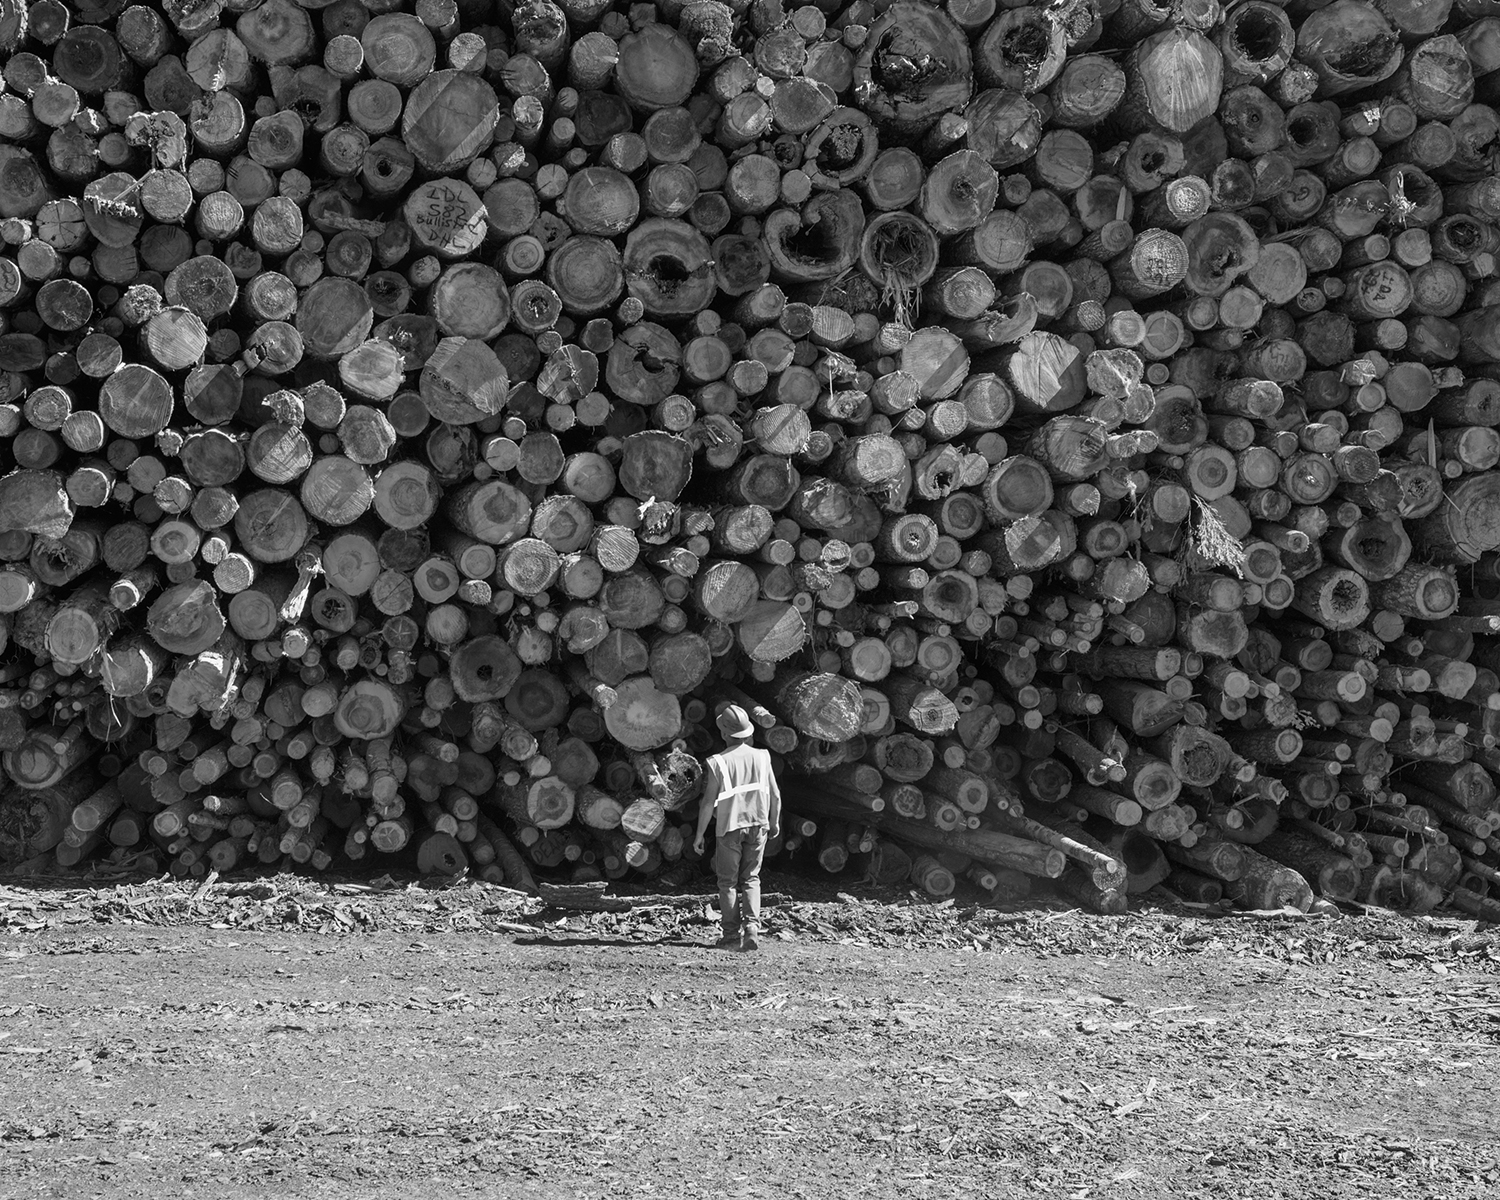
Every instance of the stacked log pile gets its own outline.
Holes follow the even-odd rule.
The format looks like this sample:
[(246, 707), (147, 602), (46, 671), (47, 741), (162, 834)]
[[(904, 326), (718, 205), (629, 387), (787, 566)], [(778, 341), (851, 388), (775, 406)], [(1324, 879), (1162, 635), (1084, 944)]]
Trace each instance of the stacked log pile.
[(524, 887), (541, 871), (580, 880), (693, 873), (690, 822), (718, 703), (743, 704), (780, 760), (790, 810), (778, 851), (945, 895), (960, 882), (1011, 897), (1042, 881), (1105, 913), (1160, 882), (1192, 899), (1263, 907), (1330, 899), (1499, 913), (1500, 629), (1500, 5), (1493, 1), (1070, 0), (820, 1), (170, 0), (0, 1), (0, 642), (1, 856), (67, 864), (151, 846), (179, 873), (288, 861), (314, 868), (406, 850), (429, 872), (465, 868)]

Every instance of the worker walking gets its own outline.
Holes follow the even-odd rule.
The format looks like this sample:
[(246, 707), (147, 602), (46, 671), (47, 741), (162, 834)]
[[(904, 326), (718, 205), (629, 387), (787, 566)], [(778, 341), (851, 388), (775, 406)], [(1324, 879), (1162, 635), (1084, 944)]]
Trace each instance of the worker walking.
[(701, 856), (709, 823), (717, 816), (715, 865), (719, 886), (722, 935), (716, 944), (719, 948), (758, 950), (760, 923), (760, 872), (768, 839), (779, 835), (781, 799), (769, 751), (752, 746), (753, 727), (744, 709), (732, 704), (724, 706), (717, 716), (717, 726), (728, 742), (728, 749), (707, 759), (704, 775), (704, 788), (694, 846)]

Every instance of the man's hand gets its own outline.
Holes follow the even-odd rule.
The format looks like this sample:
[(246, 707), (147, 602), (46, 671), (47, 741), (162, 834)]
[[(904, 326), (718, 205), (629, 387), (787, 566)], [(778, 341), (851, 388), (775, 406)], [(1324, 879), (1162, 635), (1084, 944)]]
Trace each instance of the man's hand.
[(701, 835), (694, 840), (693, 847), (695, 853), (701, 856), (705, 853), (705, 836)]

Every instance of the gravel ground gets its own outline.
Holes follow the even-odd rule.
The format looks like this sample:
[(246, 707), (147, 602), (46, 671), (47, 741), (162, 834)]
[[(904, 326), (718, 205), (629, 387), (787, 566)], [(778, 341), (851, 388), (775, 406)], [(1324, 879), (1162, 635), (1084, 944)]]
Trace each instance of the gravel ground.
[(756, 956), (714, 951), (706, 897), (647, 898), (625, 913), (574, 913), (495, 887), (315, 882), (281, 877), (203, 887), (155, 881), (85, 890), (51, 881), (0, 887), (0, 1197), (511, 1197), (1050, 1198), (1382, 1198), (1490, 1200), (1499, 1195), (1500, 931), (1453, 917), (1226, 915), (1164, 903), (1120, 919), (1057, 909), (1017, 912), (921, 902), (906, 894), (839, 893), (773, 877), (766, 948)]

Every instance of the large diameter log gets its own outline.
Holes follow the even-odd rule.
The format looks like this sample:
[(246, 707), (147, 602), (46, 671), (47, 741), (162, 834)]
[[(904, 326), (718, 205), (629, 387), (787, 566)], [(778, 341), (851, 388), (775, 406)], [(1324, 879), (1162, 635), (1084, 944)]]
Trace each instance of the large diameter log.
[(1218, 780), (1228, 765), (1230, 749), (1222, 737), (1194, 726), (1178, 725), (1154, 741), (1151, 748), (1167, 762), (1182, 783), (1192, 787), (1207, 787)]
[(1285, 68), (1291, 59), (1295, 44), (1295, 32), (1291, 22), (1282, 9), (1263, 0), (1248, 0), (1228, 10), (1223, 24), (1216, 33), (1216, 41), (1222, 53), (1226, 88), (1247, 84), (1264, 85)]
[(1136, 128), (1157, 125), (1173, 133), (1185, 133), (1214, 112), (1219, 103), (1223, 74), (1223, 61), (1219, 49), (1198, 32), (1175, 25), (1144, 40), (1132, 51), (1126, 64), (1127, 90), (1116, 115)]
[(640, 500), (672, 501), (678, 498), (692, 476), (692, 448), (684, 438), (660, 431), (648, 430), (625, 438), (623, 455), (618, 470), (619, 483), (628, 494)]
[(1081, 402), (1085, 394), (1084, 357), (1075, 346), (1052, 332), (1032, 332), (1022, 337), (1007, 362), (1007, 372), (1015, 392), (1017, 406), (1024, 411), (1056, 412), (1074, 407)]
[(1360, 879), (1359, 870), (1349, 858), (1320, 841), (1288, 829), (1278, 829), (1258, 844), (1260, 853), (1296, 871), (1316, 887), (1318, 894), (1329, 900), (1352, 901), (1355, 897)]
[(210, 583), (199, 580), (173, 586), (162, 593), (152, 605), (147, 617), (147, 628), (153, 640), (164, 649), (174, 654), (195, 655), (214, 645), (225, 631), (225, 619), (218, 606), (218, 594)]
[(1481, 555), (1500, 546), (1500, 472), (1491, 472), (1466, 478), (1447, 490), (1447, 500), (1432, 514), (1415, 523), (1411, 533), (1414, 544), (1420, 546), (1424, 557), (1442, 563), (1461, 565), (1478, 561)]
[(420, 386), (422, 400), (433, 417), (450, 424), (465, 425), (477, 423), (499, 414), (508, 396), (509, 384), (506, 368), (486, 344), (476, 339), (451, 337), (442, 339), (422, 367)]
[(1297, 33), (1296, 50), (1298, 59), (1313, 67), (1317, 74), (1319, 95), (1328, 97), (1370, 87), (1383, 81), (1395, 73), (1402, 60), (1402, 49), (1395, 31), (1376, 6), (1359, 0), (1336, 0), (1331, 4), (1311, 14), (1301, 25)]
[(1327, 548), (1336, 560), (1355, 571), (1371, 584), (1394, 578), (1404, 567), (1412, 551), (1411, 543), (1400, 522), (1377, 519), (1365, 519), (1336, 534)]
[(1245, 908), (1261, 910), (1276, 910), (1290, 907), (1306, 913), (1313, 901), (1312, 891), (1304, 877), (1297, 872), (1268, 858), (1249, 847), (1244, 847), (1245, 871), (1238, 879), (1226, 882), (1225, 894), (1238, 905)]
[(65, 729), (44, 725), (34, 727), (27, 732), (20, 745), (6, 751), (0, 761), (7, 778), (19, 788), (34, 791), (52, 787), (86, 764), (98, 752), (98, 744), (86, 734), (84, 725), (80, 722)]
[(1345, 568), (1326, 566), (1298, 581), (1293, 606), (1298, 611), (1331, 630), (1351, 629), (1362, 623), (1370, 613), (1368, 585), (1362, 576)]
[(0, 530), (25, 532), (59, 539), (68, 532), (74, 513), (74, 505), (64, 487), (62, 477), (51, 470), (16, 470), (0, 479)]
[(1071, 517), (1055, 508), (1042, 513), (1018, 519), (1003, 530), (992, 531), (978, 539), (979, 548), (991, 556), (993, 574), (1006, 577), (1037, 571), (1061, 560), (1074, 552), (1077, 547), (1076, 525)]
[(438, 70), (422, 79), (407, 97), (402, 116), (402, 140), (426, 171), (438, 174), (461, 170), (479, 154), (491, 140), (499, 117), (500, 108), (494, 91), (482, 77), (469, 71)]
[(807, 622), (796, 606), (788, 602), (769, 600), (756, 600), (735, 625), (735, 638), (743, 652), (754, 662), (775, 663), (784, 661), (803, 648), (809, 637)]
[(1138, 829), (1126, 829), (1107, 834), (1100, 831), (1101, 839), (1112, 855), (1124, 864), (1127, 872), (1126, 891), (1132, 895), (1143, 894), (1167, 878), (1171, 868), (1162, 850), (1163, 844)]
[(854, 681), (826, 673), (805, 673), (791, 677), (777, 692), (777, 704), (791, 726), (805, 736), (832, 742), (842, 742), (858, 734), (862, 725), (863, 703), (859, 687)]
[(1234, 842), (1202, 839), (1190, 847), (1177, 843), (1167, 843), (1162, 847), (1169, 858), (1198, 872), (1226, 882), (1232, 882), (1242, 877), (1248, 868), (1244, 847)]
[(637, 676), (623, 681), (616, 689), (616, 701), (604, 711), (604, 723), (612, 737), (628, 749), (641, 751), (658, 749), (679, 735), (682, 727), (681, 707), (675, 695), (661, 691), (649, 676)]
[(954, 702), (939, 689), (908, 673), (893, 673), (881, 686), (881, 690), (889, 700), (891, 715), (897, 720), (920, 733), (931, 735), (943, 734), (953, 730), (957, 723), (959, 714)]
[(1371, 588), (1372, 605), (1406, 616), (1437, 622), (1453, 614), (1459, 607), (1460, 598), (1457, 583), (1451, 575), (1437, 567), (1409, 564)]
[[(864, 212), (855, 193), (840, 191), (820, 194), (807, 202), (799, 212), (788, 209), (777, 209), (766, 218), (763, 235), (773, 278), (791, 283), (803, 283), (835, 279), (858, 261), (865, 222)], [(810, 236), (816, 229), (817, 241)]]
[(882, 813), (872, 819), (883, 832), (897, 840), (934, 849), (955, 851), (983, 862), (1013, 869), (1038, 878), (1058, 878), (1065, 868), (1067, 859), (1061, 850), (1028, 839), (989, 829), (943, 831), (926, 824), (920, 824)]
[(684, 104), (698, 78), (697, 62), (691, 44), (676, 30), (667, 25), (652, 23), (621, 39), (615, 70), (615, 85), (632, 106), (645, 113)]
[(395, 731), (407, 711), (404, 697), (392, 687), (378, 680), (366, 679), (354, 683), (343, 693), (333, 714), (334, 722), (340, 733), (349, 738), (371, 740), (387, 737)]
[(855, 97), (861, 110), (908, 137), (925, 131), (945, 113), (959, 109), (967, 102), (972, 88), (972, 62), (969, 44), (962, 30), (942, 11), (927, 5), (898, 0), (870, 25), (864, 45), (854, 67)]
[(658, 218), (639, 223), (627, 236), (623, 257), (628, 293), (641, 301), (647, 316), (677, 319), (705, 310), (717, 291), (711, 250), (706, 238), (686, 222)]

